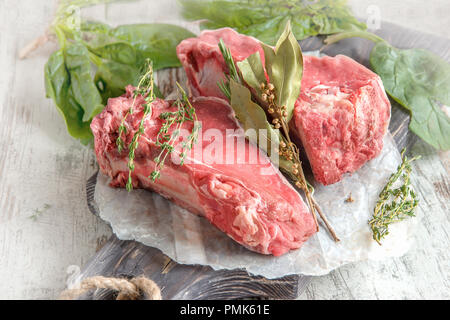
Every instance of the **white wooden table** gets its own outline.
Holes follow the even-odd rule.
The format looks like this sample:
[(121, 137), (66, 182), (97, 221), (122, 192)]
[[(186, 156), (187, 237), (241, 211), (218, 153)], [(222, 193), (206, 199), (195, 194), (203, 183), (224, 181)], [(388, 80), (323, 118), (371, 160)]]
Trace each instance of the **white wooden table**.
[[(35, 52), (26, 60), (19, 60), (17, 56), (20, 49), (43, 32), (52, 19), (55, 6), (53, 0), (0, 0), (0, 112), (0, 258), (0, 299), (17, 299), (56, 298), (69, 279), (111, 234), (109, 227), (89, 212), (85, 200), (85, 180), (95, 171), (93, 151), (82, 146), (67, 134), (65, 126), (52, 101), (45, 98), (43, 67), (50, 53), (57, 48), (51, 42)], [(424, 156), (414, 164), (418, 191), (421, 198), (420, 210), (424, 217), (417, 233), (415, 246), (405, 257), (378, 262), (363, 262), (343, 267), (326, 276), (315, 278), (300, 299), (450, 299), (449, 215), (450, 211), (450, 158), (448, 153), (438, 153), (420, 141), (412, 150)], [(154, 1), (149, 0), (134, 4), (126, 4), (128, 15), (123, 14), (123, 4), (89, 10), (86, 14), (105, 20), (113, 24), (139, 22), (164, 22), (188, 25), (178, 17), (175, 1)], [(411, 3), (412, 7), (405, 7), (412, 16), (417, 15), (423, 19), (422, 24), (400, 17), (405, 26), (424, 26), (422, 31), (439, 32), (449, 38), (450, 23), (447, 18), (436, 21), (442, 13), (450, 11), (448, 1), (430, 1), (426, 11), (436, 16), (420, 15), (425, 5), (421, 1), (409, 0), (400, 3)], [(383, 19), (395, 22), (397, 3), (391, 8), (382, 6), (386, 1), (380, 1)], [(361, 17), (371, 1), (350, 1)]]

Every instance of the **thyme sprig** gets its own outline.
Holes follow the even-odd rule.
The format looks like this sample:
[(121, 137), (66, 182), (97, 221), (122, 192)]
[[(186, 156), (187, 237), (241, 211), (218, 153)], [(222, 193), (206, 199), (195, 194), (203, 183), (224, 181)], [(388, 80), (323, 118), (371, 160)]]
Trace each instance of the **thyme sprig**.
[[(160, 154), (154, 159), (156, 164), (155, 168), (151, 173), (149, 177), (154, 181), (160, 177), (160, 171), (164, 166), (166, 159), (175, 149), (175, 143), (180, 138), (181, 128), (184, 122), (191, 121), (194, 123), (191, 132), (181, 145), (180, 160), (180, 165), (183, 165), (188, 151), (192, 149), (193, 145), (197, 143), (198, 133), (201, 127), (200, 122), (198, 122), (195, 110), (182, 87), (177, 83), (182, 98), (177, 100), (173, 103), (177, 106), (177, 110), (173, 112), (167, 112), (161, 113), (159, 117), (164, 121), (157, 135), (155, 145), (161, 148)], [(135, 168), (135, 153), (139, 145), (139, 139), (144, 132), (144, 125), (145, 121), (152, 113), (152, 104), (155, 99), (153, 69), (151, 61), (147, 59), (145, 72), (133, 93), (133, 100), (132, 104), (121, 121), (118, 131), (118, 135), (116, 142), (119, 154), (125, 149), (125, 143), (122, 136), (127, 134), (126, 118), (133, 113), (138, 95), (144, 97), (143, 110), (143, 115), (139, 122), (139, 126), (135, 133), (128, 147), (128, 178), (126, 188), (129, 192), (133, 189), (132, 178), (132, 173)], [(169, 132), (174, 124), (175, 128), (170, 134)]]
[[(197, 143), (198, 135), (201, 125), (197, 118), (194, 107), (192, 105), (186, 93), (177, 81), (177, 85), (182, 97), (176, 100), (174, 104), (177, 106), (177, 111), (161, 113), (159, 118), (164, 121), (157, 135), (156, 141), (156, 145), (161, 148), (160, 154), (153, 159), (156, 164), (155, 168), (150, 175), (150, 178), (154, 181), (160, 177), (160, 171), (163, 167), (167, 158), (175, 149), (175, 142), (180, 139), (181, 128), (184, 122), (189, 121), (193, 121), (193, 127), (190, 134), (188, 136), (181, 144), (181, 148), (179, 156), (180, 160), (180, 165), (183, 165), (188, 152), (192, 149), (193, 145)], [(170, 129), (175, 125), (175, 127), (171, 133), (169, 133)]]
[(411, 185), (410, 177), (412, 169), (410, 164), (415, 160), (421, 157), (420, 156), (409, 159), (405, 155), (405, 149), (401, 151), (402, 162), (398, 167), (396, 172), (391, 175), (386, 185), (379, 195), (379, 198), (375, 207), (373, 217), (369, 222), (371, 228), (373, 233), (373, 238), (377, 243), (381, 245), (381, 240), (389, 234), (389, 226), (393, 223), (401, 221), (409, 217), (414, 217), (415, 213), (414, 212), (418, 204), (418, 198)]
[(137, 87), (133, 92), (133, 101), (131, 106), (121, 121), (118, 131), (118, 138), (115, 140), (120, 154), (124, 149), (124, 142), (122, 135), (127, 133), (126, 120), (129, 115), (133, 114), (136, 101), (138, 96), (144, 97), (144, 103), (142, 104), (143, 110), (143, 115), (139, 123), (139, 127), (134, 134), (132, 139), (128, 147), (128, 161), (127, 165), (128, 169), (128, 178), (126, 188), (129, 192), (133, 189), (132, 180), (132, 173), (135, 168), (134, 160), (135, 158), (135, 153), (139, 144), (139, 138), (144, 132), (144, 123), (148, 116), (151, 116), (152, 110), (151, 103), (155, 100), (154, 87), (153, 66), (151, 60), (147, 59), (145, 66), (144, 73), (139, 82)]

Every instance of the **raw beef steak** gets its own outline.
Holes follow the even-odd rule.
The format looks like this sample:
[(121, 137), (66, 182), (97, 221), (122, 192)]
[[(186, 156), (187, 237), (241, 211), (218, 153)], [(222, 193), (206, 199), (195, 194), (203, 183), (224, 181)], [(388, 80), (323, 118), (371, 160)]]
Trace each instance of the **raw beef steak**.
[[(157, 99), (152, 105), (152, 114), (144, 121), (145, 131), (139, 140), (139, 145), (135, 155), (135, 169), (132, 174), (134, 188), (143, 188), (155, 191), (194, 213), (201, 215), (236, 241), (253, 251), (278, 256), (301, 246), (316, 230), (313, 219), (301, 197), (273, 165), (265, 154), (246, 140), (231, 108), (224, 99), (200, 97), (192, 100), (197, 116), (202, 125), (202, 136), (189, 153), (183, 165), (178, 165), (176, 159), (172, 160), (169, 156), (159, 178), (154, 183), (149, 177), (155, 166), (154, 158), (159, 155), (161, 149), (154, 144), (163, 120), (158, 116), (163, 112), (172, 112), (177, 109), (169, 102)], [(103, 111), (93, 119), (91, 126), (95, 139), (95, 150), (101, 171), (112, 178), (111, 187), (125, 187), (128, 177), (128, 149), (119, 153), (116, 144), (120, 123), (133, 102), (133, 87), (129, 86), (123, 96), (111, 99)], [(127, 147), (138, 127), (143, 114), (143, 98), (139, 96), (136, 101), (133, 114), (127, 116), (125, 123), (127, 130), (123, 139)], [(183, 129), (190, 131), (193, 125), (191, 121), (183, 123)], [(258, 161), (252, 161), (251, 153), (258, 155)]]
[[(290, 124), (293, 132), (301, 142), (306, 152), (316, 180), (326, 185), (338, 182), (344, 173), (357, 171), (365, 162), (379, 155), (383, 145), (383, 137), (387, 131), (390, 115), (390, 104), (385, 93), (381, 80), (376, 74), (350, 58), (343, 56), (321, 58), (304, 55), (304, 68), (300, 95), (295, 105), (294, 116)], [(240, 61), (257, 51), (263, 56), (261, 47), (256, 39), (241, 35), (230, 29), (226, 28), (213, 31), (205, 31), (197, 38), (193, 38), (182, 41), (177, 48), (178, 55), (186, 71), (194, 95), (224, 97), (217, 86), (217, 81), (223, 78), (226, 67), (217, 45), (221, 37), (229, 48), (235, 61)]]
[(365, 163), (379, 154), (383, 146), (383, 138), (387, 131), (390, 118), (390, 104), (379, 76), (347, 56), (339, 55), (335, 57), (309, 57), (304, 60), (304, 75), (302, 79), (300, 96), (296, 102), (293, 120), (296, 133), (300, 138), (309, 160), (316, 180), (325, 185), (336, 183), (342, 179), (343, 174), (356, 171)]

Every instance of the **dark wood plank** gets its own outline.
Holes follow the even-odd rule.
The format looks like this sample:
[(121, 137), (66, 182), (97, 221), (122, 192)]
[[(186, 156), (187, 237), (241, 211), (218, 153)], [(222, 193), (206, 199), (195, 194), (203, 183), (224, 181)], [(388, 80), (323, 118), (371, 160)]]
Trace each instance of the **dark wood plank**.
[[(120, 241), (113, 235), (102, 249), (88, 262), (82, 271), (82, 278), (97, 275), (131, 277), (143, 274), (152, 279), (162, 288), (163, 299), (234, 299), (256, 297), (282, 299), (292, 299), (304, 291), (311, 278), (306, 276), (292, 275), (274, 280), (268, 280), (262, 277), (251, 276), (243, 270), (224, 270), (214, 271), (210, 267), (202, 266), (180, 265), (170, 259), (157, 249), (145, 246), (134, 241)], [(382, 28), (376, 33), (398, 48), (423, 48), (431, 50), (448, 61), (450, 60), (450, 40), (409, 30), (389, 23), (383, 23)], [(345, 40), (327, 47), (322, 51), (329, 55), (344, 54), (367, 66), (369, 54), (373, 45), (370, 41), (355, 38)], [(392, 100), (392, 115), (389, 130), (393, 135), (399, 150), (405, 147), (410, 147), (417, 140), (416, 136), (407, 130), (409, 119), (408, 113)], [(94, 214), (98, 214), (98, 209), (94, 201), (93, 196), (95, 190), (96, 174), (87, 182), (87, 195), (89, 208)], [(303, 51), (317, 50), (323, 47), (322, 38), (315, 37), (301, 41)], [(85, 298), (107, 299), (111, 297), (111, 293), (104, 290)], [(162, 88), (167, 92), (172, 88)], [(163, 85), (170, 87), (170, 83)]]
[[(122, 241), (112, 236), (104, 246), (87, 264), (83, 270), (83, 278), (95, 275), (99, 275), (129, 278), (143, 274), (157, 283), (162, 290), (162, 299), (191, 299), (195, 300), (208, 299), (240, 299), (254, 297), (280, 299), (293, 299), (297, 296), (299, 289), (306, 284), (299, 280), (300, 276), (294, 275), (274, 280), (269, 280), (259, 276), (250, 276), (245, 270), (221, 270), (215, 271), (206, 266), (195, 266), (178, 264), (166, 256), (159, 250), (134, 241)], [(103, 290), (94, 295), (96, 299), (106, 299), (111, 297), (111, 292)]]

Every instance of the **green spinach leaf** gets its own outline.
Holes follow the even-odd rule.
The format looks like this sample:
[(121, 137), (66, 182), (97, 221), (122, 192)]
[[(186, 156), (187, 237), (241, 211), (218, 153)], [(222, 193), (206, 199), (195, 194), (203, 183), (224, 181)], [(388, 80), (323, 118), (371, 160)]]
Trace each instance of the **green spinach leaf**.
[(102, 97), (104, 103), (106, 104), (108, 98), (120, 96), (124, 93), (124, 89), (128, 84), (136, 85), (139, 80), (139, 71), (140, 69), (133, 65), (124, 64), (109, 60), (105, 60), (97, 66), (97, 71), (95, 75), (95, 81)]
[[(82, 22), (80, 30), (68, 27), (62, 19), (60, 23), (53, 26), (53, 30), (57, 34), (61, 49), (50, 56), (45, 68), (45, 77), (47, 96), (52, 98), (65, 119), (68, 130), (71, 135), (84, 143), (88, 143), (93, 138), (89, 127), (92, 118), (102, 110), (108, 99), (123, 94), (128, 84), (137, 85), (141, 72), (141, 68), (145, 63), (146, 59), (150, 58), (153, 62), (155, 70), (168, 67), (176, 67), (181, 65), (176, 56), (176, 47), (180, 41), (195, 35), (181, 27), (164, 24), (144, 24), (126, 25), (112, 28), (105, 24), (94, 22)], [(160, 91), (155, 87), (155, 96), (162, 97)], [(109, 0), (98, 0), (102, 2)]]
[(195, 37), (195, 34), (181, 27), (175, 25), (154, 23), (156, 24), (145, 24), (123, 25), (111, 30), (110, 35), (126, 42), (133, 46), (136, 50), (138, 64), (141, 65), (145, 62), (145, 59), (150, 58), (153, 62), (154, 66), (154, 70), (171, 67), (177, 67), (181, 66), (176, 54), (176, 46), (183, 40), (191, 37)]
[(370, 54), (370, 62), (373, 69), (380, 76), (389, 95), (411, 112), (411, 120), (409, 126), (410, 130), (437, 149), (450, 150), (450, 118), (442, 109), (450, 105), (450, 65), (438, 56), (426, 50), (420, 49), (413, 49), (403, 50), (395, 48), (384, 42), (378, 42)]
[(86, 22), (82, 24), (82, 34), (86, 44), (92, 52), (102, 58), (126, 64), (133, 64), (142, 65), (148, 57), (153, 60), (154, 66), (154, 70), (170, 67), (177, 67), (181, 66), (176, 54), (176, 46), (183, 40), (190, 37), (195, 37), (195, 34), (181, 27), (175, 25), (155, 23), (151, 24), (136, 24), (124, 25), (112, 28), (105, 24), (94, 22)]
[(82, 121), (85, 122), (89, 121), (103, 109), (102, 99), (98, 90), (91, 76), (91, 62), (89, 56), (89, 51), (82, 44), (76, 43), (68, 44), (64, 50), (65, 56), (65, 62), (67, 70), (70, 76), (70, 86), (72, 91), (73, 97), (83, 110), (83, 116)]
[(80, 140), (83, 144), (87, 144), (92, 138), (92, 133), (90, 129), (90, 121), (84, 123), (83, 119), (84, 111), (73, 96), (70, 83), (70, 75), (67, 70), (65, 63), (65, 59), (63, 49), (60, 49), (52, 54), (45, 66), (45, 84), (47, 97), (53, 99), (56, 106), (64, 118), (69, 134)]

